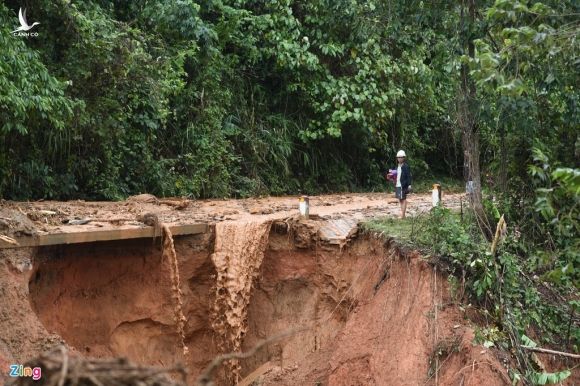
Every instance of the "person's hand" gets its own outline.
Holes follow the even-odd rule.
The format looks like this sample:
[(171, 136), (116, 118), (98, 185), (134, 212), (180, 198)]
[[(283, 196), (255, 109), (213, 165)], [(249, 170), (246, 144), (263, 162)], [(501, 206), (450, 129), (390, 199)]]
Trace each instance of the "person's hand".
[(412, 191), (412, 187), (413, 186), (409, 185), (407, 191), (408, 189), (408, 193), (411, 193)]

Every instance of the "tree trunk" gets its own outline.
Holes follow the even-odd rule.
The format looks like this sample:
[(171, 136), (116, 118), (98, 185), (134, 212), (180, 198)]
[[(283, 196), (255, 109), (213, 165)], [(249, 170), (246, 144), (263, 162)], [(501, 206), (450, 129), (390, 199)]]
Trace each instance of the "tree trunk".
[(502, 122), (500, 130), (500, 166), (498, 179), (498, 183), (501, 193), (505, 196), (507, 192), (508, 184), (508, 180), (507, 165), (508, 159), (506, 141), (506, 134), (505, 123)]
[[(470, 79), (468, 64), (463, 63), (461, 70), (461, 84), (459, 100), (458, 119), (458, 123), (462, 132), (462, 141), (464, 156), (464, 177), (468, 188), (470, 205), (474, 212), (479, 225), (481, 229), (487, 237), (491, 237), (491, 228), (485, 214), (483, 207), (481, 187), (481, 183), (479, 139), (479, 133), (475, 113), (477, 109), (476, 91), (474, 82)], [(475, 0), (464, 0), (461, 9), (461, 22), (463, 26), (468, 26), (468, 28), (462, 28), (463, 31), (472, 31), (475, 23), (476, 7)], [(470, 58), (474, 58), (475, 52), (473, 38), (470, 33), (464, 33), (464, 50)]]

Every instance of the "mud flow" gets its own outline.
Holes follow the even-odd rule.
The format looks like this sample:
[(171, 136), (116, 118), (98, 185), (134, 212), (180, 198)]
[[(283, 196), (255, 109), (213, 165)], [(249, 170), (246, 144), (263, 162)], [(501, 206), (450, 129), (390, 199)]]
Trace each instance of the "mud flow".
[[(247, 358), (223, 363), (213, 374), (217, 385), (420, 385), (429, 384), (452, 385), (498, 385), (506, 383), (501, 366), (490, 353), (472, 345), (473, 334), (448, 294), (445, 279), (418, 254), (400, 249), (393, 242), (358, 233), (345, 245), (326, 244), (318, 241), (316, 225), (275, 221), (271, 222), (222, 222), (206, 234), (175, 237), (172, 246), (175, 253), (168, 253), (168, 242), (145, 240), (121, 241), (47, 247), (28, 252), (32, 257), (25, 290), (21, 291), (17, 279), (9, 292), (15, 299), (25, 293), (30, 303), (18, 305), (32, 310), (25, 318), (39, 320), (36, 342), (61, 339), (80, 354), (91, 357), (126, 357), (138, 363), (168, 367), (184, 362), (188, 375), (188, 384), (192, 385), (212, 360), (221, 353), (250, 351), (261, 341), (291, 331), (285, 337), (271, 341)], [(35, 352), (39, 345), (22, 346), (19, 351), (17, 339), (7, 345), (15, 360)]]

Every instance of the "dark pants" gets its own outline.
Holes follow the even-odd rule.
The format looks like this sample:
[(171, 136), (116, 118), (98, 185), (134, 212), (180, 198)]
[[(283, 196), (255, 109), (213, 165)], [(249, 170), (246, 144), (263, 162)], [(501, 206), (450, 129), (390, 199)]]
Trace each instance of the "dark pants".
[(402, 187), (396, 187), (396, 190), (395, 194), (396, 198), (400, 200), (406, 200), (407, 190), (403, 190)]

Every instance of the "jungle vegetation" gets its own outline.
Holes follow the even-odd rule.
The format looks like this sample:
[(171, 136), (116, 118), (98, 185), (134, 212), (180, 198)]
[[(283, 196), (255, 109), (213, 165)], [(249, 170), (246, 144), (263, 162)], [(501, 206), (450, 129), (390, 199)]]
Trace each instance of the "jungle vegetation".
[[(472, 221), (436, 209), (431, 215), (444, 227), (425, 234), (432, 249), (450, 261), (453, 273), (465, 280), (474, 300), (484, 307), (499, 326), (492, 340), (515, 348), (528, 330), (534, 326), (544, 342), (578, 353), (580, 341), (579, 317), (580, 253), (579, 237), (580, 177), (579, 55), (580, 3), (572, 0), (405, 0), (157, 0), (135, 1), (93, 0), (4, 0), (0, 4), (0, 197), (18, 200), (51, 199), (118, 200), (137, 193), (196, 198), (385, 190), (383, 172), (394, 164), (395, 151), (405, 148), (416, 181), (451, 178), (474, 182)], [(501, 214), (507, 222), (508, 239), (497, 252), (488, 250)], [(32, 30), (36, 36), (14, 36), (20, 8), (26, 8), (28, 23), (41, 22)], [(535, 374), (522, 353), (515, 376), (533, 382)]]

